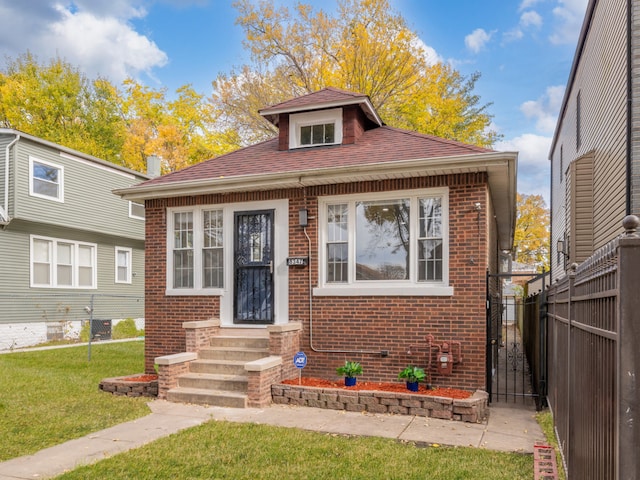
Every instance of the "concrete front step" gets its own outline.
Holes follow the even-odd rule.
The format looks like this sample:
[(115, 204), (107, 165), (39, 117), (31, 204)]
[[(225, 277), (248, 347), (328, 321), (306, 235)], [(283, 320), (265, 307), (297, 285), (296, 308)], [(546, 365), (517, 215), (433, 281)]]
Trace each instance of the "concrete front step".
[(212, 390), (223, 391), (229, 391), (246, 393), (247, 389), (248, 381), (246, 376), (240, 375), (207, 374), (203, 373), (188, 373), (178, 377), (178, 387), (192, 388)]
[(235, 408), (246, 408), (247, 400), (247, 395), (239, 392), (223, 391), (183, 387), (178, 387), (167, 391), (167, 400), (173, 402), (178, 402), (202, 405), (206, 405)]
[(190, 363), (189, 369), (191, 373), (217, 374), (232, 375), (247, 375), (244, 366), (246, 362), (241, 360), (217, 360), (199, 359)]
[(269, 353), (268, 349), (262, 348), (240, 347), (228, 347), (210, 347), (201, 349), (198, 353), (198, 358), (205, 360), (233, 360), (250, 361), (269, 356)]
[(233, 347), (238, 348), (261, 349), (269, 350), (269, 341), (268, 337), (249, 337), (230, 335), (222, 335), (211, 338), (211, 347)]
[(167, 391), (167, 400), (171, 401), (227, 407), (245, 408), (247, 401), (248, 380), (245, 363), (269, 357), (269, 339), (261, 332), (253, 332), (249, 335), (243, 335), (239, 330), (214, 337), (211, 342), (211, 346), (200, 350), (197, 359), (189, 363), (189, 373), (181, 375), (177, 378), (177, 387)]

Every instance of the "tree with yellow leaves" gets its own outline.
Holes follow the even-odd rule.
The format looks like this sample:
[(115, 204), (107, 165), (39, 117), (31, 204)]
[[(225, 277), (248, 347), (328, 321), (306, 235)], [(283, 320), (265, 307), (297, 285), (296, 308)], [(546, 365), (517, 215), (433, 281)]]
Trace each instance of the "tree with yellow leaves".
[(76, 68), (59, 58), (54, 58), (45, 63), (39, 63), (34, 55), (27, 53), (14, 60), (9, 60), (4, 70), (0, 72), (0, 126), (16, 129), (116, 163), (120, 163), (120, 151), (125, 133), (119, 117), (117, 91), (106, 79), (89, 80)]
[(517, 218), (514, 236), (515, 260), (521, 263), (534, 266), (541, 272), (549, 269), (550, 238), (549, 229), (549, 211), (542, 196), (538, 195), (517, 194)]
[(497, 134), (489, 129), (491, 117), (473, 91), (478, 73), (466, 78), (450, 66), (431, 60), (417, 34), (409, 29), (401, 16), (392, 12), (388, 0), (339, 0), (337, 16), (333, 16), (323, 11), (314, 12), (311, 6), (298, 3), (293, 14), (286, 8), (277, 8), (269, 1), (237, 0), (234, 5), (239, 11), (237, 22), (244, 28), (246, 36), (245, 45), (251, 52), (253, 65), (220, 77), (214, 82), (213, 104), (227, 114), (226, 121), (239, 131), (246, 144), (274, 135), (273, 128), (257, 114), (258, 109), (329, 86), (367, 94), (385, 122), (390, 125), (484, 146), (493, 145)]
[(141, 172), (146, 171), (146, 158), (152, 154), (161, 158), (163, 174), (239, 148), (239, 138), (236, 132), (226, 127), (220, 120), (221, 114), (188, 84), (177, 89), (175, 100), (167, 100), (166, 91), (153, 89), (130, 79), (125, 81), (121, 90), (105, 79), (100, 78), (91, 81), (74, 66), (58, 58), (41, 63), (28, 52), (15, 60), (9, 60), (4, 70), (0, 71), (0, 126), (16, 129)]

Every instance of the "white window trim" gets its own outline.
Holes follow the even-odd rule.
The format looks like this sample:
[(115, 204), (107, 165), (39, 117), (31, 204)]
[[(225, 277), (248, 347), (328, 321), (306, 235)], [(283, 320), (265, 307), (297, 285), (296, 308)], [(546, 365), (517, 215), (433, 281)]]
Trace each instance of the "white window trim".
[[(133, 252), (132, 248), (124, 247), (120, 247), (116, 246), (114, 250), (115, 255), (114, 264), (115, 262), (114, 277), (114, 282), (118, 284), (132, 284), (132, 272), (133, 256)], [(119, 269), (118, 260), (118, 252), (128, 252), (127, 279), (123, 281), (119, 280), (118, 273), (118, 267)]]
[[(34, 235), (30, 235), (30, 254), (29, 258), (30, 266), (30, 288), (76, 289), (91, 290), (97, 289), (97, 244), (85, 242), (79, 242), (70, 240)], [(34, 270), (34, 257), (33, 244), (34, 240), (41, 240), (51, 242), (50, 276), (51, 284), (36, 284), (34, 281), (35, 277)], [(73, 282), (72, 286), (66, 285), (59, 286), (57, 282), (57, 249), (56, 247), (58, 242), (73, 245), (73, 254), (74, 258), (73, 265)], [(90, 247), (92, 252), (92, 286), (78, 286), (79, 277), (78, 273), (79, 267), (79, 258), (78, 247), (81, 246)]]
[(133, 211), (133, 206), (134, 204), (138, 205), (142, 205), (143, 209), (144, 207), (144, 203), (141, 204), (136, 202), (129, 201), (129, 217), (131, 218), (145, 221), (145, 217), (142, 217), (134, 214)]
[[(64, 203), (64, 166), (30, 156), (29, 157), (29, 195), (35, 197), (49, 200)], [(49, 166), (59, 170), (59, 193), (58, 197), (54, 197), (38, 193), (34, 191), (34, 185), (33, 166), (34, 162)]]
[[(226, 232), (228, 219), (223, 207), (218, 205), (211, 205), (207, 206), (171, 208), (167, 210), (167, 251), (166, 260), (167, 264), (166, 285), (166, 295), (223, 295), (228, 284), (227, 270), (230, 266), (227, 260), (227, 250), (232, 243), (234, 239), (229, 240)], [(202, 224), (203, 212), (206, 210), (223, 210), (223, 220), (224, 238), (223, 242), (224, 274), (224, 288), (202, 288), (202, 266), (203, 232)], [(193, 212), (193, 241), (194, 263), (194, 275), (193, 288), (173, 288), (173, 254), (174, 214), (181, 212)], [(231, 221), (233, 225), (233, 217)]]
[[(342, 143), (343, 135), (342, 108), (337, 108), (320, 111), (292, 114), (289, 117), (289, 149), (302, 148), (310, 148), (320, 146), (334, 145)], [(334, 135), (334, 142), (309, 145), (302, 145), (300, 135), (301, 127), (312, 125), (326, 124), (331, 123), (335, 124)]]
[[(252, 202), (231, 204), (168, 208), (166, 216), (167, 220), (166, 253), (166, 285), (165, 296), (200, 296), (205, 295), (220, 296), (220, 314), (221, 324), (227, 326), (233, 326), (233, 276), (234, 272), (233, 257), (234, 227), (234, 213), (238, 211), (247, 211), (271, 209), (275, 210), (274, 227), (275, 244), (274, 249), (274, 278), (275, 324), (284, 324), (288, 322), (289, 291), (288, 286), (289, 268), (286, 264), (286, 260), (289, 250), (289, 200), (270, 200), (272, 201)], [(224, 246), (224, 288), (209, 288), (177, 289), (173, 288), (173, 257), (172, 253), (174, 213), (189, 211), (194, 212), (194, 225), (202, 219), (201, 212), (205, 210), (223, 210)], [(194, 275), (198, 275), (201, 283), (196, 283), (194, 278), (194, 287), (201, 285), (202, 265), (201, 256), (199, 252), (194, 259)], [(199, 223), (199, 234), (194, 229), (194, 250), (202, 245), (201, 240), (197, 247), (195, 241), (202, 231)]]
[[(449, 189), (440, 188), (405, 191), (398, 191), (327, 197), (320, 198), (318, 204), (318, 233), (319, 237), (318, 268), (318, 287), (313, 289), (313, 296), (453, 296), (454, 290), (449, 284)], [(411, 201), (410, 244), (410, 254), (411, 262), (408, 280), (394, 281), (355, 281), (355, 274), (355, 223), (354, 206), (356, 201), (401, 199), (406, 197)], [(418, 217), (418, 198), (438, 196), (442, 198), (443, 262), (443, 277), (441, 281), (417, 281), (418, 269), (418, 250), (417, 241)], [(326, 283), (327, 205), (347, 202), (349, 206), (349, 229), (348, 233), (349, 253), (349, 281), (345, 283)]]

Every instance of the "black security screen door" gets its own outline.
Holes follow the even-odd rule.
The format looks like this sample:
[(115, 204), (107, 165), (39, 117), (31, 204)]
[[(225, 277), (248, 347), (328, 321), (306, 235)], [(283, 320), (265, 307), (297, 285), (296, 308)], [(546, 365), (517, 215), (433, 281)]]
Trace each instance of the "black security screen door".
[(273, 307), (273, 226), (274, 210), (235, 213), (235, 272), (234, 323), (249, 324), (270, 324), (274, 322)]

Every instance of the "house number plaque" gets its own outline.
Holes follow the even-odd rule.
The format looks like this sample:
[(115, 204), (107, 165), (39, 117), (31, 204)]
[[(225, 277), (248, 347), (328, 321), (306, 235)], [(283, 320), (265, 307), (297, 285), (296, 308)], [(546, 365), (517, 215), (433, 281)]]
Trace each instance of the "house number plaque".
[(308, 266), (308, 257), (288, 257), (286, 261), (287, 262), (287, 266)]

